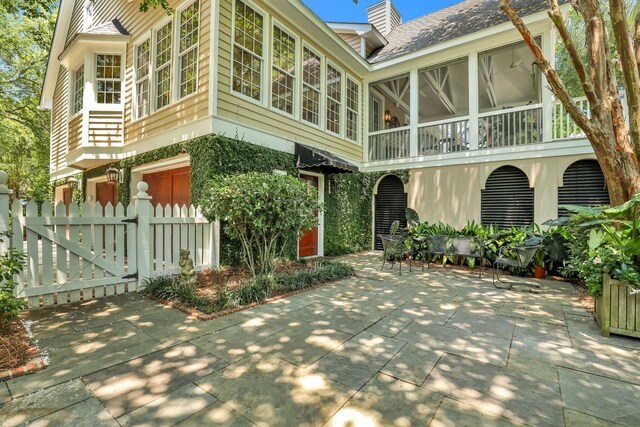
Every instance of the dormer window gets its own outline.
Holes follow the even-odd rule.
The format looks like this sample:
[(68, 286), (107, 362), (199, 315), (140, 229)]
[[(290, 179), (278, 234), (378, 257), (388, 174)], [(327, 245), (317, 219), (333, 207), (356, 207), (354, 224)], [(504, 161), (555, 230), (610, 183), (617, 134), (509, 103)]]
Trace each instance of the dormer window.
[(122, 63), (120, 55), (102, 54), (98, 54), (96, 64), (96, 87), (97, 103), (102, 104), (121, 104), (122, 73)]

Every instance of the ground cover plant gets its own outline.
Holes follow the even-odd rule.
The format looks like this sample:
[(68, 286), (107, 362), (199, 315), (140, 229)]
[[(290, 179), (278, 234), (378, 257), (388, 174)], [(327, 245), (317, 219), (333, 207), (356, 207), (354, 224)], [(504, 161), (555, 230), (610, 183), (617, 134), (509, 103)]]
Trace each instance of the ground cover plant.
[(267, 299), (307, 289), (355, 275), (353, 267), (338, 261), (319, 261), (314, 263), (284, 262), (275, 263), (272, 273), (255, 276), (246, 268), (230, 267), (200, 273), (198, 286), (190, 286), (177, 275), (156, 276), (147, 280), (145, 292), (160, 299), (179, 303), (207, 314), (263, 302)]

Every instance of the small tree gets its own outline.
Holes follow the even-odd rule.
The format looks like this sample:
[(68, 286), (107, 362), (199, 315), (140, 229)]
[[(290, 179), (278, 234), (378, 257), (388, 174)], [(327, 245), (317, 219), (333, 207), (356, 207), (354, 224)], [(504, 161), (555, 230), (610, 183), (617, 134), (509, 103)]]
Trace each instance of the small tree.
[(293, 177), (262, 173), (251, 173), (241, 175), (221, 176), (213, 181), (209, 190), (204, 212), (208, 219), (222, 221), (229, 236), (240, 240), (244, 259), (252, 274), (264, 274), (273, 271), (273, 261), (281, 255), (288, 244), (293, 244), (303, 231), (311, 229), (318, 225), (318, 218), (314, 213), (320, 209), (317, 190)]
[[(15, 275), (19, 274), (22, 270), (24, 258), (23, 253), (11, 248), (5, 252), (0, 254), (0, 323), (9, 319), (16, 317), (23, 307), (23, 301), (15, 297), (14, 292), (17, 284), (14, 279)], [(0, 242), (9, 238), (9, 234), (5, 231), (0, 233)]]

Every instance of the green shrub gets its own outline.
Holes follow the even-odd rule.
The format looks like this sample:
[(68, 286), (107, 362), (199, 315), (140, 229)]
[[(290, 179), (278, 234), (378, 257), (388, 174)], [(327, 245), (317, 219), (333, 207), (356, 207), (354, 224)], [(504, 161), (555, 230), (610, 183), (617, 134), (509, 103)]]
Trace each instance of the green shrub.
[[(16, 317), (24, 307), (24, 302), (20, 299), (16, 298), (14, 294), (17, 284), (14, 279), (15, 275), (21, 273), (23, 267), (24, 257), (24, 253), (11, 248), (4, 253), (0, 255), (0, 321)], [(0, 232), (0, 241), (6, 241), (9, 237), (9, 232)]]
[(312, 212), (320, 210), (317, 191), (294, 177), (267, 173), (250, 173), (234, 176), (219, 176), (211, 182), (207, 198), (204, 204), (204, 212), (209, 220), (220, 219), (225, 226), (225, 230), (229, 236), (240, 240), (243, 257), (253, 276), (273, 272), (273, 261), (283, 254), (289, 243), (295, 242), (303, 230), (308, 230), (318, 225), (318, 219)]
[(145, 291), (153, 295), (163, 299), (177, 301), (189, 304), (195, 304), (199, 299), (196, 286), (190, 285), (181, 280), (180, 275), (161, 275), (145, 279)]

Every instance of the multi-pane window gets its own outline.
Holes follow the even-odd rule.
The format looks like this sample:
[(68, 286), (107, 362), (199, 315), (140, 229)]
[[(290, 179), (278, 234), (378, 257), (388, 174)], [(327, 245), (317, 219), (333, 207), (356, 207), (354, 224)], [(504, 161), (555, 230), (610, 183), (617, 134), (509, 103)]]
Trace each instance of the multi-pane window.
[(73, 106), (72, 110), (73, 114), (79, 112), (83, 107), (84, 83), (84, 64), (74, 71), (73, 92)]
[(348, 78), (347, 77), (346, 84), (346, 138), (353, 141), (358, 141), (359, 104), (359, 87), (356, 82)]
[(171, 58), (172, 22), (168, 23), (156, 31), (155, 40), (155, 109), (160, 109), (168, 105), (171, 100)]
[(180, 86), (179, 95), (183, 97), (196, 92), (196, 88), (198, 68), (198, 51), (199, 29), (199, 0), (197, 0), (184, 9), (179, 14), (179, 66), (180, 70), (179, 79)]
[(261, 100), (261, 76), (263, 65), (263, 28), (264, 18), (261, 14), (240, 0), (236, 0), (234, 27), (233, 75), (233, 90), (244, 95), (259, 101)]
[(295, 69), (295, 64), (296, 60), (295, 55), (296, 43), (295, 38), (277, 26), (273, 26), (273, 53), (272, 86), (272, 106), (277, 109), (289, 114), (293, 114), (294, 105)]
[(149, 90), (150, 72), (150, 40), (148, 39), (136, 47), (135, 77), (136, 79), (136, 117), (139, 118), (149, 115), (150, 92)]
[(327, 114), (326, 123), (326, 127), (328, 131), (338, 134), (340, 133), (340, 120), (342, 100), (342, 73), (331, 65), (327, 65), (327, 80), (326, 84), (327, 90), (326, 97), (327, 103), (326, 110)]
[(122, 72), (121, 61), (121, 56), (110, 54), (98, 54), (96, 64), (96, 86), (97, 102), (100, 104), (119, 104), (121, 100)]
[(303, 50), (303, 62), (302, 77), (303, 81), (302, 100), (302, 120), (318, 126), (319, 124), (320, 103), (321, 95), (321, 58), (313, 52), (305, 47)]

